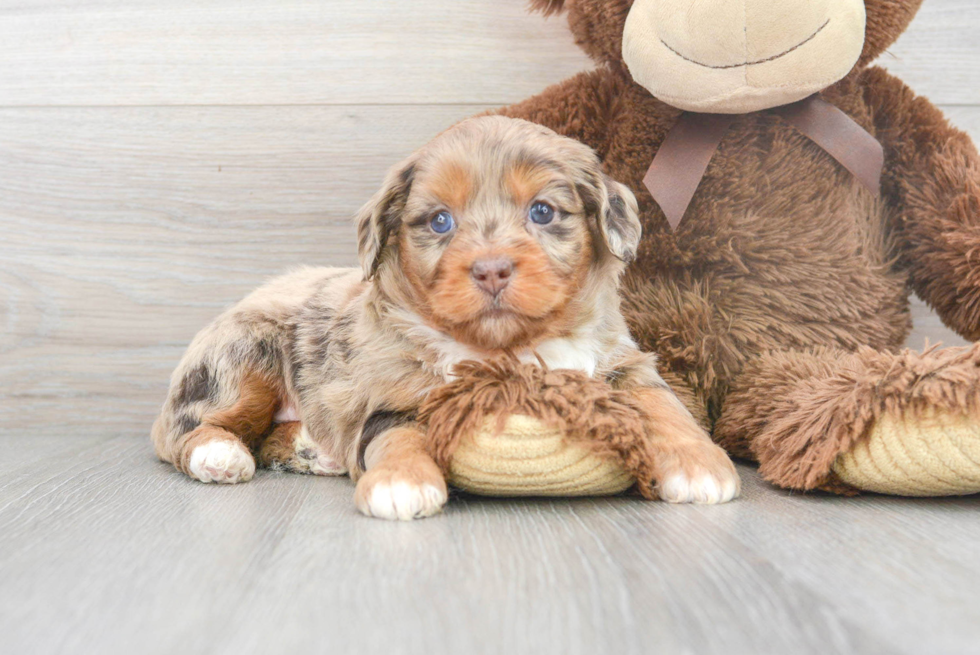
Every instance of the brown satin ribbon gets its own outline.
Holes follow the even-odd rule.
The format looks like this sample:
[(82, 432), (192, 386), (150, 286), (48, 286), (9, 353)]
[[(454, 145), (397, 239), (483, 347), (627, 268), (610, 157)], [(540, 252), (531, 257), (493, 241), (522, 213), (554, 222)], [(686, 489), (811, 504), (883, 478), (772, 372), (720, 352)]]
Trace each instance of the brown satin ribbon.
[[(645, 185), (662, 209), (672, 230), (678, 226), (691, 202), (710, 161), (734, 120), (736, 115), (689, 113), (685, 112), (666, 136), (643, 180)], [(804, 100), (771, 110), (832, 156), (876, 196), (880, 194), (880, 181), (884, 160), (883, 148), (878, 141), (842, 111), (830, 103), (814, 95)]]

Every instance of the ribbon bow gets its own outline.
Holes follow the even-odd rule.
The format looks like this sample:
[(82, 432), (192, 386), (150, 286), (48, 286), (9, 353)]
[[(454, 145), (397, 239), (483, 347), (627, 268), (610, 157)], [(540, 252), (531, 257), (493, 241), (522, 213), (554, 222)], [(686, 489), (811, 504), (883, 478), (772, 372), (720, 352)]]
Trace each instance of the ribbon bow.
[[(644, 184), (661, 207), (673, 231), (679, 225), (704, 175), (710, 161), (734, 120), (736, 115), (692, 113), (684, 112), (666, 136), (643, 180)], [(880, 143), (845, 113), (827, 101), (813, 95), (801, 101), (769, 110), (786, 121), (824, 150), (848, 170), (877, 197), (880, 193), (880, 183), (884, 160), (884, 152)]]

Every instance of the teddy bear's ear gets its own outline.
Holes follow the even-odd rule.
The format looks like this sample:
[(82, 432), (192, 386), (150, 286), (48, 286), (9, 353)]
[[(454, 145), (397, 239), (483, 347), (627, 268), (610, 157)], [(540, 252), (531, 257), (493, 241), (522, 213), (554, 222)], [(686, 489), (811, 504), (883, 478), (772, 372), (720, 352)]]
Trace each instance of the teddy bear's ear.
[(920, 8), (923, 0), (865, 0), (866, 16), (866, 35), (864, 49), (858, 65), (862, 67), (868, 64), (887, 50), (906, 29)]
[(547, 16), (558, 13), (563, 9), (564, 1), (566, 0), (530, 0), (529, 5), (531, 10), (540, 12)]

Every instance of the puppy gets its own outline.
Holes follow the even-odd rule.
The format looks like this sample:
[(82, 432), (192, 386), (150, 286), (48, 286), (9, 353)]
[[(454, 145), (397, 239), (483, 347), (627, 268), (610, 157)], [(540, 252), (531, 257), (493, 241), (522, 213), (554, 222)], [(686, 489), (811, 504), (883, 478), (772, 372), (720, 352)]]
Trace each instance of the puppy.
[(196, 336), (172, 378), (169, 397), (151, 432), (157, 455), (191, 477), (204, 482), (234, 483), (251, 479), (257, 465), (325, 476), (349, 473), (356, 483), (355, 502), (363, 514), (390, 519), (412, 519), (437, 513), (448, 499), (446, 481), (428, 453), (414, 413), (429, 390), (450, 380), (455, 363), (508, 350), (526, 361), (544, 361), (549, 367), (579, 369), (631, 392), (653, 417), (650, 447), (657, 456), (658, 494), (669, 502), (725, 503), (738, 493), (739, 480), (727, 454), (713, 443), (658, 375), (654, 356), (638, 352), (619, 310), (618, 284), (627, 262), (633, 258), (641, 235), (635, 198), (626, 187), (605, 177), (595, 154), (588, 147), (532, 123), (500, 117), (483, 117), (466, 121), (448, 130), (390, 172), (381, 189), (356, 216), (361, 269), (306, 268), (275, 279), (248, 296)]

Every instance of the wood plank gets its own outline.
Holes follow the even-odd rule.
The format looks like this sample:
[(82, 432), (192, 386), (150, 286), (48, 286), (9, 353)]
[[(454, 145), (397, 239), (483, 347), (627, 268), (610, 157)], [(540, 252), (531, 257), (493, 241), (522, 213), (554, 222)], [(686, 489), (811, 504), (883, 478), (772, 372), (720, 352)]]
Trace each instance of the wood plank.
[(452, 123), (483, 108), (469, 105), (347, 108), (152, 108), (24, 109), (0, 111), (0, 297), (6, 329), (0, 334), (0, 424), (4, 433), (96, 434), (147, 431), (165, 393), (167, 378), (190, 338), (219, 312), (268, 277), (299, 265), (355, 265), (354, 233), (350, 216), (375, 191), (387, 168)]
[(60, 653), (129, 653), (133, 644), (140, 644), (141, 653), (218, 652), (223, 645), (212, 637), (214, 627), (232, 621), (250, 574), (275, 551), (290, 521), (314, 488), (303, 480), (265, 474), (256, 484), (206, 489), (155, 460), (144, 437), (108, 440), (80, 455), (70, 450), (76, 439), (61, 438), (66, 451), (0, 482), (0, 623), (5, 652)]
[[(409, 3), (386, 0), (333, 0), (327, 4), (295, 0), (224, 0), (202, 3), (191, 0), (171, 0), (163, 4), (149, 0), (46, 0), (0, 5), (0, 105), (127, 105), (425, 103), (507, 104), (537, 93), (549, 85), (593, 65), (573, 42), (563, 16), (547, 20), (525, 13), (525, 2), (429, 0)], [(980, 5), (972, 0), (928, 0), (908, 32), (881, 62), (937, 103), (980, 104), (976, 63), (980, 49), (974, 34), (980, 22)]]
[[(0, 481), (0, 631), (9, 652), (130, 652), (135, 642), (147, 653), (192, 652), (233, 653), (304, 651), (431, 653), (488, 652), (583, 654), (669, 652), (913, 653), (952, 652), (978, 638), (975, 576), (928, 549), (953, 534), (964, 548), (980, 537), (975, 501), (936, 502), (929, 511), (935, 532), (919, 531), (911, 540), (898, 534), (905, 526), (894, 513), (881, 517), (877, 499), (799, 498), (772, 491), (750, 467), (740, 466), (747, 494), (733, 504), (714, 507), (674, 506), (628, 498), (562, 500), (453, 498), (444, 515), (406, 525), (361, 518), (352, 507), (350, 481), (262, 472), (252, 482), (232, 487), (197, 484), (154, 460), (144, 439), (118, 438), (89, 450), (82, 458), (70, 453), (24, 470), (19, 478)], [(917, 570), (899, 572), (891, 567), (914, 561)], [(889, 504), (906, 509), (918, 502), (898, 499)], [(832, 517), (839, 505), (847, 517)], [(924, 584), (902, 587), (910, 578)]]
[(966, 132), (971, 136), (975, 143), (980, 143), (980, 108), (976, 105), (965, 106), (953, 105), (937, 105), (944, 113), (950, 124)]
[(324, 3), (299, 0), (169, 0), (165, 4), (151, 0), (47, 0), (0, 5), (0, 105), (179, 105), (409, 103), (413, 104), (452, 103), (505, 104), (530, 95), (592, 65), (574, 44), (563, 19), (547, 21), (526, 14), (524, 1), (500, 2), (493, 0), (401, 2), (386, 0), (333, 0)]
[(913, 295), (910, 304), (913, 322), (913, 329), (906, 341), (905, 346), (915, 350), (922, 350), (928, 345), (942, 344), (944, 346), (965, 346), (970, 343), (954, 331), (944, 325), (939, 316), (922, 300), (917, 296)]
[[(482, 652), (491, 643), (498, 652), (543, 653), (645, 653), (656, 643), (656, 651), (711, 653), (752, 652), (854, 652), (867, 645), (884, 646), (863, 627), (802, 586), (790, 585), (763, 560), (728, 537), (728, 522), (748, 508), (733, 505), (707, 512), (624, 498), (592, 500), (495, 500), (470, 497), (454, 498), (438, 524), (399, 526), (396, 535), (384, 524), (366, 522), (353, 513), (324, 522), (315, 499), (330, 489), (320, 486), (250, 594), (242, 620), (263, 635), (277, 634), (283, 645), (303, 650), (315, 647), (315, 641), (301, 629), (323, 615), (384, 616), (384, 631), (356, 625), (330, 633), (340, 650), (388, 651), (393, 637), (413, 652)], [(324, 595), (316, 581), (335, 578), (346, 594)], [(253, 636), (239, 633), (230, 643), (243, 647), (256, 642)], [(412, 571), (438, 566), (437, 575), (416, 577)], [(767, 616), (765, 634), (748, 626)], [(277, 597), (272, 612), (260, 599)], [(349, 564), (352, 551), (367, 565)], [(289, 595), (276, 594), (288, 584)], [(352, 534), (354, 542), (337, 539)], [(452, 599), (450, 609), (440, 599)]]
[(937, 104), (971, 105), (980, 104), (980, 75), (976, 66), (980, 58), (980, 41), (975, 37), (980, 23), (980, 4), (974, 0), (925, 0), (917, 16), (905, 33), (877, 62), (905, 81), (918, 93), (927, 96)]
[[(755, 475), (743, 476), (743, 502), (759, 513), (758, 522), (743, 515), (729, 526), (735, 539), (772, 565), (788, 584), (802, 586), (831, 601), (838, 612), (855, 619), (877, 637), (884, 637), (901, 651), (919, 653), (974, 653), (980, 634), (974, 632), (980, 624), (980, 564), (976, 557), (976, 545), (980, 532), (980, 497), (916, 499), (869, 495), (849, 499), (822, 494), (803, 495), (773, 489)], [(892, 624), (892, 632), (880, 631), (887, 624)]]
[(90, 448), (111, 438), (105, 435), (97, 435), (84, 437), (63, 434), (55, 435), (26, 432), (21, 434), (0, 434), (0, 452), (4, 453), (0, 461), (0, 479), (6, 479), (34, 466), (41, 466), (55, 457), (68, 454), (74, 457), (81, 457)]
[[(399, 107), (88, 108), (0, 109), (0, 301), (5, 329), (0, 334), (0, 434), (95, 435), (146, 432), (165, 394), (167, 378), (190, 338), (218, 312), (270, 276), (300, 264), (354, 265), (355, 244), (350, 216), (375, 189), (387, 168), (450, 124), (483, 108), (460, 105)], [(913, 306), (917, 328), (908, 345), (919, 349), (925, 338), (951, 345), (964, 343), (920, 303)], [(980, 135), (980, 108), (953, 108), (952, 119)]]

